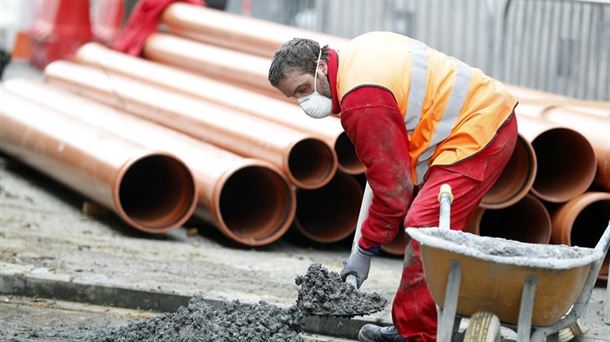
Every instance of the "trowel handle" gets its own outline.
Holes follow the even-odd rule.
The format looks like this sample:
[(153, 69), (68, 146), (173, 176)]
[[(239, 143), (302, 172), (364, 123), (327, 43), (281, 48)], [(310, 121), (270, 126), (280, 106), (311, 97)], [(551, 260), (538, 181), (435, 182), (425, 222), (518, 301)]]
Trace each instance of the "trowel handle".
[(350, 274), (350, 275), (347, 276), (345, 282), (346, 283), (353, 286), (354, 288), (358, 288), (358, 284), (357, 279), (355, 276)]
[(369, 208), (371, 204), (373, 196), (372, 190), (367, 182), (365, 186), (363, 197), (359, 214), (355, 231), (353, 243), (351, 252), (353, 253), (361, 236), (361, 229), (364, 222), (368, 215)]
[(438, 199), (440, 203), (439, 229), (450, 229), (450, 214), (451, 204), (454, 198), (452, 192), (450, 184), (442, 184), (439, 191)]

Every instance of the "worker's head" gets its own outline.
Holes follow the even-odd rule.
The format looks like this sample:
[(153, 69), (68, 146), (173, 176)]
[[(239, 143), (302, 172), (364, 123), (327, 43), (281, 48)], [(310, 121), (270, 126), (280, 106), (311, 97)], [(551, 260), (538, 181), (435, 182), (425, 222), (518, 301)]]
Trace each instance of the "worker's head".
[(294, 38), (284, 44), (276, 51), (271, 64), (268, 77), (271, 84), (288, 97), (293, 97), (298, 100), (305, 113), (314, 118), (322, 118), (332, 113), (332, 105), (330, 85), (328, 78), (328, 46), (321, 47), (317, 42), (309, 39)]

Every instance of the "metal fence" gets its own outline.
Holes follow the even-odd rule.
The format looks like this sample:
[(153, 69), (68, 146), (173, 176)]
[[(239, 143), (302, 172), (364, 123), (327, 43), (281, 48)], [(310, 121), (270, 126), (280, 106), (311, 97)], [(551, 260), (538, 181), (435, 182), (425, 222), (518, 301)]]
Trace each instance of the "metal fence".
[(371, 31), (380, 30), (402, 33), (422, 41), (439, 50), (462, 60), (505, 82), (540, 89), (584, 99), (610, 100), (610, 0), (230, 0), (228, 10), (241, 13), (245, 1), (250, 4), (251, 15), (260, 18), (349, 38)]

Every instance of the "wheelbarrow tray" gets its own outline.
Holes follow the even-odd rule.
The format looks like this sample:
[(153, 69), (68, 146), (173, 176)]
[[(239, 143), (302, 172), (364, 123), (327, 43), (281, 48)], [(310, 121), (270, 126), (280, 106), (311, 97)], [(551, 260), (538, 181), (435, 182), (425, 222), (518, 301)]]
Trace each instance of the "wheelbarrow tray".
[(518, 321), (521, 296), (524, 284), (529, 277), (534, 276), (537, 282), (532, 319), (532, 325), (541, 327), (548, 326), (560, 320), (570, 309), (582, 292), (588, 274), (594, 262), (599, 260), (604, 256), (601, 252), (588, 248), (523, 243), (499, 238), (482, 237), (468, 233), (434, 228), (407, 228), (408, 234), (420, 244), (426, 282), (436, 303), (442, 306), (444, 302), (451, 262), (458, 261), (462, 273), (458, 299), (457, 314), (468, 317), (479, 311), (489, 311), (497, 315), (502, 322), (516, 325)]

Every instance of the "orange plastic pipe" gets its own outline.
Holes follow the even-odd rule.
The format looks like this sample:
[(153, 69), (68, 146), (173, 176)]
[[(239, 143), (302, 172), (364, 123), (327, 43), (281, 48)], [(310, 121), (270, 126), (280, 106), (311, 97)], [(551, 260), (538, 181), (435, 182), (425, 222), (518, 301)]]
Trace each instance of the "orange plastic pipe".
[(355, 230), (363, 194), (362, 189), (356, 178), (338, 171), (329, 184), (319, 189), (311, 190), (297, 190), (297, 209), (295, 225), (299, 232), (313, 241), (324, 243), (337, 242), (350, 236)]
[(147, 40), (142, 54), (148, 59), (198, 73), (227, 83), (231, 83), (246, 87), (254, 91), (285, 101), (291, 101), (269, 83), (267, 74), (270, 66), (270, 59), (252, 55), (245, 53), (214, 46), (162, 33), (154, 33)]
[(328, 143), (333, 148), (338, 159), (338, 166), (341, 171), (350, 174), (358, 174), (364, 172), (365, 167), (358, 159), (354, 148), (342, 127), (339, 119), (335, 117), (329, 117), (322, 119), (313, 119), (304, 114), (301, 109), (297, 106), (228, 84), (217, 81), (157, 63), (138, 58), (115, 51), (96, 43), (89, 43), (79, 49), (74, 57), (77, 62), (99, 68), (111, 73), (121, 74), (145, 82), (199, 98), (293, 128), (316, 136)]
[(46, 174), (83, 195), (112, 210), (130, 226), (147, 233), (163, 233), (179, 227), (193, 214), (196, 203), (196, 185), (190, 171), (183, 162), (167, 153), (155, 151), (125, 140), (107, 131), (87, 125), (51, 109), (29, 101), (0, 88), (0, 149), (36, 169)]
[(541, 118), (546, 121), (572, 129), (583, 135), (591, 144), (594, 150), (597, 162), (597, 171), (595, 181), (597, 184), (606, 190), (610, 190), (610, 140), (609, 136), (610, 128), (610, 116), (592, 115), (588, 112), (579, 111), (572, 107), (552, 107), (535, 104), (530, 104), (526, 102), (517, 106), (522, 108), (519, 113), (532, 117)]
[(210, 44), (265, 57), (271, 57), (277, 48), (287, 41), (296, 37), (313, 39), (324, 45), (329, 44), (337, 49), (348, 40), (338, 37), (314, 32), (249, 17), (232, 14), (203, 7), (180, 3), (176, 3), (169, 6), (162, 15), (161, 21), (171, 33)]
[(536, 155), (532, 146), (526, 139), (519, 135), (514, 151), (510, 159), (503, 172), (493, 186), (483, 198), (480, 204), (481, 207), (491, 209), (499, 209), (507, 207), (514, 204), (523, 198), (530, 190), (536, 177), (537, 163)]
[(301, 188), (311, 189), (320, 187), (329, 182), (336, 170), (336, 157), (328, 145), (316, 137), (272, 123), (226, 108), (120, 76), (85, 66), (63, 62), (56, 62), (46, 68), (45, 75), (48, 82), (61, 85), (77, 93), (97, 100), (190, 135), (241, 155), (266, 160), (279, 167), (293, 184)]
[[(552, 242), (556, 244), (561, 244), (594, 248), (599, 239), (602, 235), (610, 217), (610, 193), (600, 192), (590, 192), (579, 196), (564, 204), (552, 213), (553, 230), (552, 235)], [(600, 271), (599, 279), (607, 279), (608, 273), (608, 254)]]
[(575, 110), (587, 114), (599, 116), (606, 118), (610, 118), (610, 102), (585, 100), (581, 100), (557, 94), (519, 86), (511, 85), (506, 85), (506, 86), (510, 93), (518, 99), (523, 105), (534, 105), (546, 107), (547, 109), (555, 107), (570, 107), (571, 110)]
[(551, 238), (551, 218), (546, 208), (543, 203), (532, 195), (529, 194), (520, 201), (509, 207), (498, 209), (488, 209), (478, 208), (469, 220), (465, 230), (477, 235), (498, 237), (532, 243), (548, 243)]
[(240, 244), (256, 247), (269, 244), (280, 238), (288, 229), (294, 217), (296, 208), (296, 198), (288, 183), (271, 164), (258, 160), (243, 158), (170, 129), (75, 95), (52, 85), (17, 79), (11, 79), (5, 83), (5, 89), (57, 110), (69, 116), (100, 128), (109, 130), (122, 137), (148, 147), (167, 151), (176, 155), (186, 162), (192, 171), (199, 190), (197, 196), (198, 207), (195, 213), (199, 217), (215, 225), (226, 237)]
[(520, 115), (522, 109), (519, 105), (517, 109), (519, 128), (519, 133), (532, 144), (537, 157), (537, 173), (531, 191), (537, 196), (547, 201), (558, 203), (565, 202), (585, 192), (593, 182), (596, 170), (596, 161), (594, 151), (590, 143), (583, 135), (572, 129), (554, 124), (538, 119), (524, 115)]

